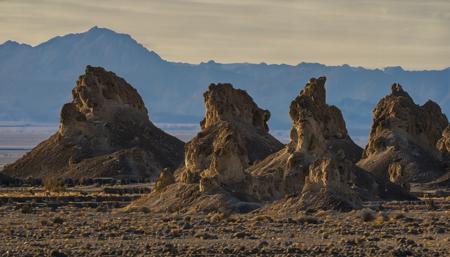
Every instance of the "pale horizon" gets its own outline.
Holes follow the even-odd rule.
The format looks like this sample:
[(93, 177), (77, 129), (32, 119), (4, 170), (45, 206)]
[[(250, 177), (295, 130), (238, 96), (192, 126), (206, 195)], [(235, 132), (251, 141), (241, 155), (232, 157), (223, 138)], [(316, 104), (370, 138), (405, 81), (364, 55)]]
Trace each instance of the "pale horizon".
[(0, 27), (3, 32), (0, 36), (0, 43), (9, 40), (32, 45), (37, 45), (51, 38), (71, 33), (82, 33), (94, 26), (102, 27), (130, 35), (148, 49), (156, 52), (165, 60), (190, 63), (206, 62), (212, 60), (222, 63), (259, 63), (295, 65), (302, 62), (336, 65), (346, 64), (357, 67), (378, 68), (400, 66), (407, 70), (439, 70), (450, 67), (450, 2), (435, 0), (424, 3), (420, 1), (380, 1), (373, 3), (365, 0), (353, 5), (351, 1), (278, 1), (274, 3), (270, 1), (229, 1), (207, 0), (171, 1), (133, 1), (132, 5), (116, 1), (102, 1), (95, 3), (87, 1), (66, 1), (62, 3), (56, 0), (32, 1), (28, 0), (22, 1), (0, 0)]

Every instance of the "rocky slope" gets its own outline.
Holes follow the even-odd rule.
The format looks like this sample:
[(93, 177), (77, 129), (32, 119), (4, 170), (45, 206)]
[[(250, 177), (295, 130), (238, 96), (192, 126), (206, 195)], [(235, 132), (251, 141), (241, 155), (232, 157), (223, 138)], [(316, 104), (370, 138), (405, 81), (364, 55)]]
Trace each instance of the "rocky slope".
[[(204, 211), (222, 209), (250, 208), (247, 203), (241, 202), (249, 199), (245, 188), (250, 175), (245, 171), (251, 164), (281, 149), (283, 145), (270, 134), (267, 124), (271, 113), (258, 107), (253, 100), (245, 91), (233, 88), (231, 84), (212, 84), (204, 94), (205, 106), (206, 111), (205, 116), (201, 123), (201, 132), (188, 143), (185, 148), (185, 161), (183, 166), (175, 172), (177, 183), (161, 188), (134, 206), (145, 205), (150, 206), (153, 211), (164, 210)], [(166, 174), (161, 176), (157, 183), (166, 184), (162, 181), (170, 181), (171, 174)]]
[(378, 104), (373, 112), (374, 117), (368, 144), (363, 154), (363, 158), (358, 164), (358, 166), (375, 174), (379, 177), (385, 178), (400, 185), (407, 187), (410, 182), (417, 182), (421, 183), (431, 181), (444, 174), (440, 160), (442, 159), (440, 151), (446, 150), (445, 143), (445, 137), (440, 141), (444, 130), (449, 124), (447, 118), (441, 111), (440, 106), (430, 100), (421, 106), (415, 104), (412, 98), (402, 88), (399, 84), (393, 84), (391, 94), (383, 98)]
[(85, 74), (80, 76), (75, 87), (72, 91), (73, 100), (62, 107), (60, 118), (60, 126), (58, 132), (40, 144), (30, 152), (14, 163), (5, 167), (4, 173), (22, 178), (30, 177), (37, 178), (59, 177), (64, 178), (82, 178), (105, 177), (128, 178), (156, 178), (162, 168), (175, 169), (183, 160), (183, 142), (165, 133), (149, 121), (148, 112), (138, 92), (123, 79), (101, 68), (87, 66)]

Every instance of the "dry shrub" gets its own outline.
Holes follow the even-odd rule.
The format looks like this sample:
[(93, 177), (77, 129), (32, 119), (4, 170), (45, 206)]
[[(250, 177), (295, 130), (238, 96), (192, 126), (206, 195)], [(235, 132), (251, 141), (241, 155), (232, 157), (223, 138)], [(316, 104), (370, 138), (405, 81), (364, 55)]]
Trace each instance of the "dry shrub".
[(317, 218), (312, 216), (306, 215), (304, 216), (303, 216), (297, 219), (297, 223), (302, 224), (319, 224), (320, 222), (321, 221)]
[(140, 210), (141, 212), (147, 214), (151, 212), (150, 208), (143, 206), (145, 207), (141, 207)]
[(431, 198), (427, 198), (426, 200), (425, 198), (425, 203), (427, 207), (427, 208), (429, 211), (433, 211), (437, 209), (437, 207), (433, 199)]
[(374, 220), (374, 223), (378, 225), (380, 225), (384, 223), (384, 222), (389, 220), (388, 216), (384, 213), (383, 212), (379, 212), (376, 216)]
[(48, 178), (43, 181), (43, 185), (45, 189), (46, 190), (50, 192), (60, 193), (65, 191), (65, 185), (63, 180), (62, 179), (54, 178)]
[(393, 220), (399, 220), (405, 218), (405, 214), (401, 212), (393, 212), (395, 213), (390, 213), (389, 216), (390, 219)]
[(359, 217), (365, 222), (369, 222), (374, 220), (375, 218), (375, 212), (373, 210), (369, 209), (366, 208), (359, 211)]

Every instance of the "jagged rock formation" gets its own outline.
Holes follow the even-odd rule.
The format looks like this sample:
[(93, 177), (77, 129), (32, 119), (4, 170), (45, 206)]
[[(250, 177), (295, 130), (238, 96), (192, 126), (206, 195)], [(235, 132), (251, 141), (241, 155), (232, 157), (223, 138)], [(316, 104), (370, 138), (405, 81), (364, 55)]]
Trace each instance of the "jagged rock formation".
[[(211, 85), (205, 95), (206, 117), (201, 123), (202, 131), (186, 145), (185, 165), (176, 171), (176, 182), (152, 193), (146, 198), (133, 203), (130, 208), (146, 206), (155, 211), (183, 211), (187, 212), (208, 211), (232, 211), (245, 212), (261, 206), (265, 203), (271, 202), (288, 197), (292, 206), (300, 208), (335, 209), (346, 210), (359, 207), (362, 199), (375, 199), (392, 197), (391, 184), (375, 179), (373, 175), (358, 168), (354, 164), (362, 154), (362, 150), (349, 138), (341, 112), (335, 106), (327, 106), (325, 98), (325, 77), (310, 80), (310, 81), (291, 105), (290, 114), (294, 124), (291, 133), (291, 142), (283, 148), (281, 144), (268, 134), (267, 121), (269, 117), (268, 112), (260, 109), (244, 91), (234, 89), (228, 84)], [(268, 205), (278, 209), (286, 208), (284, 202), (281, 207), (276, 204)], [(397, 197), (410, 197), (399, 190)]]
[(443, 130), (442, 136), (438, 141), (436, 145), (436, 146), (438, 150), (441, 154), (441, 158), (444, 160), (448, 159), (450, 156), (449, 157), (450, 151), (450, 124), (449, 127), (448, 125), (444, 131)]
[(101, 68), (87, 66), (85, 74), (80, 76), (75, 87), (72, 92), (73, 101), (64, 105), (61, 111), (59, 131), (40, 144), (16, 162), (5, 167), (4, 173), (22, 178), (32, 177), (37, 178), (53, 177), (72, 178), (113, 177), (120, 178), (156, 178), (162, 168), (175, 169), (183, 160), (183, 142), (165, 133), (149, 121), (148, 112), (138, 92), (123, 79)]
[[(349, 137), (342, 114), (338, 108), (326, 104), (325, 77), (313, 78), (310, 81), (291, 104), (289, 113), (293, 121), (293, 126), (291, 132), (291, 141), (284, 149), (249, 168), (255, 178), (251, 189), (259, 199), (268, 200), (279, 199), (286, 195), (298, 195), (304, 190), (309, 196), (313, 192), (324, 191), (324, 195), (328, 192), (344, 190), (351, 181), (347, 178), (350, 174), (349, 167), (358, 160), (362, 150)], [(334, 181), (338, 176), (342, 175), (342, 180)]]
[(363, 151), (349, 137), (342, 114), (338, 108), (326, 104), (325, 87), (326, 77), (312, 78), (299, 95), (291, 104), (289, 113), (293, 121), (293, 127), (291, 131), (291, 142), (282, 150), (272, 155), (249, 168), (252, 175), (251, 191), (259, 199), (269, 201), (279, 199), (288, 196), (288, 202), (281, 201), (281, 206), (275, 204), (276, 208), (287, 209), (294, 208), (335, 209), (346, 210), (359, 207), (362, 200), (386, 198), (412, 198), (396, 186), (379, 179), (355, 166)]
[(212, 84), (204, 94), (206, 113), (201, 125), (202, 131), (186, 145), (185, 165), (180, 172), (182, 182), (191, 183), (200, 183), (201, 191), (211, 191), (215, 184), (233, 187), (245, 180), (246, 176), (245, 169), (255, 162), (284, 147), (281, 143), (268, 133), (269, 130), (267, 124), (271, 114), (267, 111), (259, 108), (245, 91), (233, 88), (231, 84)]
[[(206, 112), (205, 117), (201, 123), (201, 132), (185, 145), (185, 164), (175, 172), (177, 183), (169, 186), (161, 192), (156, 192), (150, 195), (146, 200), (141, 200), (154, 210), (181, 209), (197, 209), (204, 210), (204, 206), (214, 206), (238, 209), (247, 208), (241, 206), (241, 200), (247, 200), (246, 187), (249, 175), (245, 170), (253, 163), (281, 149), (283, 145), (268, 133), (267, 123), (271, 113), (258, 107), (250, 96), (243, 90), (235, 89), (229, 84), (212, 84), (204, 94)], [(159, 200), (164, 196), (173, 199), (163, 202)], [(184, 190), (192, 193), (187, 194), (178, 190)], [(181, 197), (174, 199), (174, 194)]]
[(431, 182), (427, 184), (428, 187), (435, 188), (441, 187), (448, 188), (450, 187), (450, 124), (443, 132), (442, 136), (438, 141), (436, 145), (437, 148), (440, 153), (440, 157), (443, 165), (444, 173), (439, 177)]
[(310, 169), (308, 176), (306, 176), (304, 186), (301, 192), (301, 196), (300, 201), (305, 207), (313, 209), (331, 209), (348, 210), (360, 206), (361, 199), (357, 192), (350, 186), (356, 182), (354, 182), (355, 178), (352, 169), (352, 164), (348, 162), (344, 163), (331, 159), (325, 159), (323, 160), (319, 160), (310, 165), (309, 169)]
[(392, 84), (392, 93), (381, 100), (373, 111), (374, 115), (372, 127), (369, 138), (369, 142), (363, 154), (363, 158), (358, 164), (358, 166), (375, 174), (379, 177), (388, 179), (393, 182), (406, 186), (410, 182), (428, 182), (433, 180), (442, 175), (443, 171), (440, 161), (441, 155), (436, 146), (442, 151), (445, 147), (445, 138), (438, 142), (441, 137), (444, 130), (449, 124), (447, 118), (441, 111), (439, 105), (431, 101), (426, 102), (423, 106), (416, 105), (411, 97), (402, 88), (399, 84)]
[(171, 171), (167, 168), (166, 168), (162, 170), (155, 184), (154, 189), (156, 191), (161, 191), (168, 186), (174, 183), (175, 183), (175, 178), (173, 174), (173, 171)]

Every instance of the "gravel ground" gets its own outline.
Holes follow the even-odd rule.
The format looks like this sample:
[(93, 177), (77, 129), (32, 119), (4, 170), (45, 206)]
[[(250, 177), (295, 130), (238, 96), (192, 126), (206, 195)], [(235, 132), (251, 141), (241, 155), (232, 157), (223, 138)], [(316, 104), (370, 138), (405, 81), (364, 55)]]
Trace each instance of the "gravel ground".
[(225, 216), (221, 214), (198, 215), (154, 214), (147, 209), (131, 212), (124, 212), (120, 209), (96, 208), (79, 208), (67, 206), (54, 209), (43, 207), (26, 208), (8, 204), (0, 208), (0, 256), (249, 256), (432, 256), (450, 256), (450, 214), (448, 210), (435, 211), (415, 210), (411, 211), (401, 210), (379, 212), (366, 209), (347, 213), (325, 212), (291, 214), (288, 218), (258, 213)]

